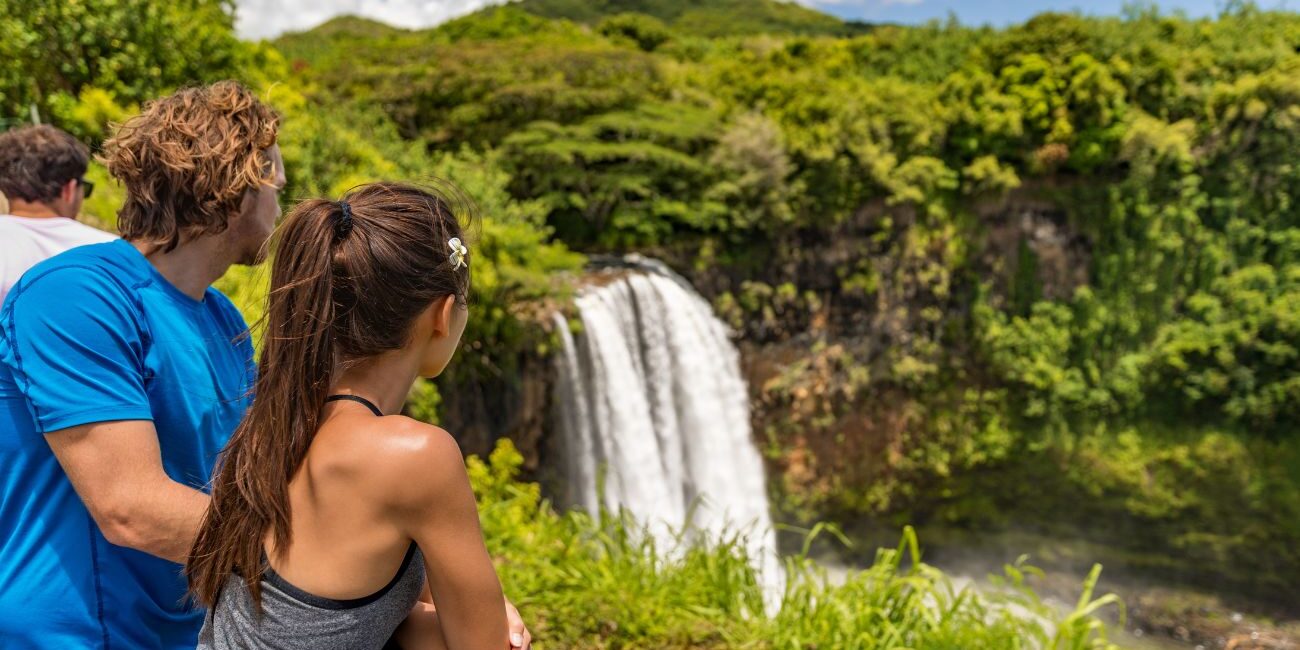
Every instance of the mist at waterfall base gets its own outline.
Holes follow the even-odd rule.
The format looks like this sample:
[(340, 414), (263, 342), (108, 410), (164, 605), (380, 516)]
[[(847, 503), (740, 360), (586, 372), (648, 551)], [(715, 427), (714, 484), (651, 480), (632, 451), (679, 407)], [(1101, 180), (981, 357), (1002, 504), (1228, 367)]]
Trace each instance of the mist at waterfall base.
[(564, 350), (558, 355), (557, 416), (564, 478), (560, 502), (592, 512), (625, 510), (642, 523), (661, 549), (673, 549), (678, 531), (688, 540), (741, 534), (771, 607), (779, 598), (783, 577), (777, 558), (762, 461), (752, 440), (748, 394), (740, 372), (738, 352), (729, 339), (726, 327), (687, 282), (660, 263), (635, 256), (628, 259), (633, 268), (614, 271), (580, 291), (575, 301), (582, 328), (574, 333), (563, 315), (554, 316)]

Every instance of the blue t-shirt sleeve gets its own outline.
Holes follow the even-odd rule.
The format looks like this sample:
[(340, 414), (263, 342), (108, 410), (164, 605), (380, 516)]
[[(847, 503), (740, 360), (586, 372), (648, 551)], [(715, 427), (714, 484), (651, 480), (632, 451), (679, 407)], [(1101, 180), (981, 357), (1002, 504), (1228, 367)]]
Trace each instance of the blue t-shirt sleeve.
[(4, 335), (11, 343), (13, 373), (38, 429), (47, 433), (94, 422), (153, 419), (145, 388), (145, 325), (136, 301), (120, 284), (103, 275), (103, 270), (80, 267), (61, 267), (24, 283), (18, 294), (10, 297), (3, 318)]

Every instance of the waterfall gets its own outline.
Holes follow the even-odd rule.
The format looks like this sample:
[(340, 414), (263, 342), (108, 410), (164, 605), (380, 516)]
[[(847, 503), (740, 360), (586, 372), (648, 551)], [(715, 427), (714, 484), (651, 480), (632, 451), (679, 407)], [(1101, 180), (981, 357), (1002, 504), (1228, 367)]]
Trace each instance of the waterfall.
[[(673, 530), (716, 539), (720, 533), (743, 533), (771, 601), (780, 583), (761, 457), (752, 440), (747, 390), (740, 374), (738, 352), (729, 340), (726, 326), (713, 315), (710, 305), (683, 280), (661, 263), (636, 257), (636, 269), (614, 272), (580, 291), (575, 301), (582, 329), (573, 333), (563, 315), (554, 316), (563, 347), (557, 361), (560, 378), (556, 386), (557, 419), (563, 451), (564, 502), (589, 511), (626, 509), (648, 528), (663, 548), (671, 548)], [(596, 483), (603, 478), (603, 505)]]

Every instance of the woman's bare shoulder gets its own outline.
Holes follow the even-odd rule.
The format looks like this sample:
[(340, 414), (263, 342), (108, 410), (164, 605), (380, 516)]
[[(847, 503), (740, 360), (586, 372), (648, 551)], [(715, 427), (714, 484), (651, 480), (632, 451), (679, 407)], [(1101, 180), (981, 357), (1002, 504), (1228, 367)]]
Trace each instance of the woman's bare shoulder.
[(365, 424), (360, 447), (354, 451), (366, 477), (367, 487), (376, 491), (381, 502), (401, 508), (426, 506), (429, 499), (444, 491), (451, 485), (458, 485), (468, 480), (460, 447), (452, 435), (440, 427), (399, 415), (371, 419)]

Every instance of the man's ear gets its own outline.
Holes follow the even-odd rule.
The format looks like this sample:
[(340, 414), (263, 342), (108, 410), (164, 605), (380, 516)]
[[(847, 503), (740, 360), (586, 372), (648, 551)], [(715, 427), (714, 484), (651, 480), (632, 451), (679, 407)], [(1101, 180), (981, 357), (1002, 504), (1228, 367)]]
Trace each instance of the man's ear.
[(66, 204), (70, 205), (74, 203), (80, 190), (78, 179), (71, 179), (64, 184), (60, 191), (60, 200)]

